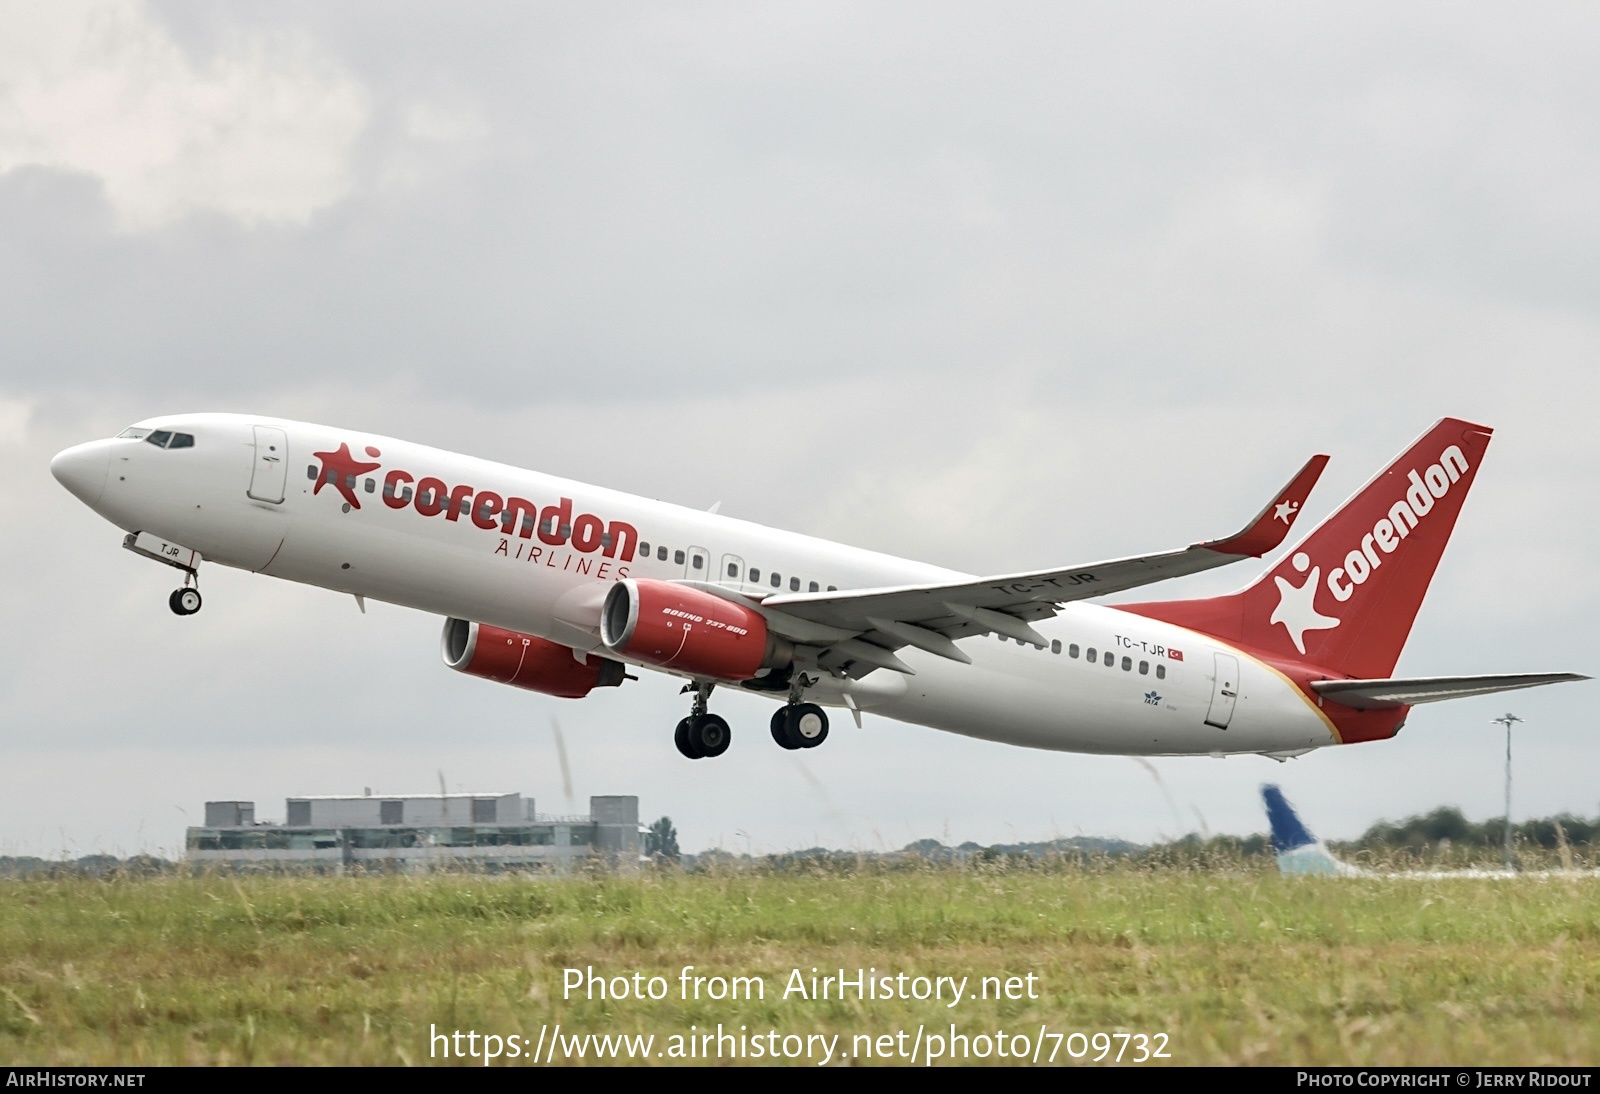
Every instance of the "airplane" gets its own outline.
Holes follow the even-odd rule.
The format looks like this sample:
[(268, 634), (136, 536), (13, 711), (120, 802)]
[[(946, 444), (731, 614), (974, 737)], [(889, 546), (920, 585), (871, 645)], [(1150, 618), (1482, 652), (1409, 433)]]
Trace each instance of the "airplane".
[(1328, 458), (1313, 456), (1240, 532), (1177, 549), (1051, 569), (980, 577), (378, 435), (270, 417), (212, 413), (159, 416), (56, 454), (50, 468), (63, 487), (124, 532), (123, 547), (184, 573), (168, 604), (180, 616), (200, 611), (199, 568), (209, 562), (338, 591), (443, 616), (442, 659), (453, 670), (548, 695), (576, 698), (638, 678), (629, 669), (654, 669), (684, 678), (691, 711), (675, 725), (675, 746), (691, 760), (724, 754), (731, 727), (708, 707), (714, 688), (741, 689), (777, 699), (769, 734), (784, 749), (816, 748), (829, 737), (828, 709), (865, 712), (970, 736), (1040, 749), (1124, 755), (1261, 754), (1282, 759), (1327, 746), (1392, 738), (1413, 704), (1588, 678), (1565, 672), (1391, 679), (1390, 675), (1491, 436), (1488, 427), (1443, 418), (1252, 584), (1226, 597), (1102, 605), (1089, 600), (1268, 554), (1285, 542)]
[(1337, 859), (1320, 840), (1314, 837), (1276, 785), (1265, 784), (1260, 788), (1269, 823), (1270, 841), (1280, 873), (1286, 876), (1372, 876), (1370, 872)]
[(1269, 822), (1270, 840), (1280, 874), (1287, 876), (1321, 876), (1418, 879), (1470, 878), (1487, 879), (1572, 877), (1600, 875), (1600, 870), (1575, 870), (1570, 862), (1561, 870), (1524, 871), (1504, 869), (1487, 869), (1376, 871), (1349, 864), (1337, 858), (1303, 823), (1277, 785), (1265, 784), (1260, 789)]

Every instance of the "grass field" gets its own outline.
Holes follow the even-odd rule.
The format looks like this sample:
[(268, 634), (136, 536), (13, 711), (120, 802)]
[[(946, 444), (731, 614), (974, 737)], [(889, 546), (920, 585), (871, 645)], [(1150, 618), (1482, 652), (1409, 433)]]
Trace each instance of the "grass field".
[[(1243, 866), (1218, 870), (1064, 866), (1057, 869), (966, 867), (811, 872), (648, 873), (636, 878), (184, 878), (0, 882), (0, 1062), (9, 1064), (432, 1063), (429, 1026), (529, 1037), (560, 1021), (564, 1034), (654, 1033), (652, 1057), (689, 1028), (841, 1034), (835, 1053), (863, 1063), (852, 1038), (908, 1030), (1015, 1033), (1121, 1031), (1167, 1034), (1173, 1063), (1591, 1064), (1600, 1061), (1600, 881), (1288, 879)], [(968, 976), (1036, 975), (1037, 998), (938, 1002), (780, 998), (791, 969)], [(671, 990), (663, 1001), (562, 999), (562, 969), (592, 966), (608, 975), (659, 974)], [(764, 1001), (679, 1000), (682, 966), (707, 975), (764, 977)]]

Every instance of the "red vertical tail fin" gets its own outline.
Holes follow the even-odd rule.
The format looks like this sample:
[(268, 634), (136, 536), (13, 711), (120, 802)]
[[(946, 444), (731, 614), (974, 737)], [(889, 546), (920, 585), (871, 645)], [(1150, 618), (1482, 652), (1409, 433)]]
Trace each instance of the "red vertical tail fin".
[(1209, 599), (1117, 605), (1123, 610), (1198, 630), (1284, 660), (1303, 662), (1352, 677), (1381, 678), (1391, 675), (1493, 432), (1487, 427), (1449, 418), (1441, 420), (1316, 528), (1257, 582), (1237, 594)]

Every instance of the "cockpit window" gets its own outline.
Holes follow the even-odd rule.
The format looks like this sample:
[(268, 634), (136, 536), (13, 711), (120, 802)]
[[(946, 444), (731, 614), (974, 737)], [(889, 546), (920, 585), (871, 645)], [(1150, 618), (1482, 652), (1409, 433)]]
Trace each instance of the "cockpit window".
[(117, 438), (136, 439), (142, 439), (148, 435), (151, 431), (147, 428), (139, 427), (129, 427), (119, 434)]
[(162, 430), (148, 431), (148, 436), (144, 437), (145, 441), (159, 448), (173, 449), (194, 447), (195, 438), (192, 434)]

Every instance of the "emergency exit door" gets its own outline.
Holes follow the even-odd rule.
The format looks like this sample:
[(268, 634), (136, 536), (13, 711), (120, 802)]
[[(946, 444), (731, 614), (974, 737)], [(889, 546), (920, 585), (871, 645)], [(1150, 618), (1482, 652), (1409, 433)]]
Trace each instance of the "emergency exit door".
[(1239, 662), (1235, 656), (1219, 652), (1214, 654), (1215, 672), (1213, 691), (1205, 723), (1219, 729), (1228, 728), (1236, 703), (1239, 684)]
[(287, 439), (285, 431), (276, 427), (254, 426), (254, 463), (247, 495), (254, 500), (276, 504), (284, 502), (287, 471)]

